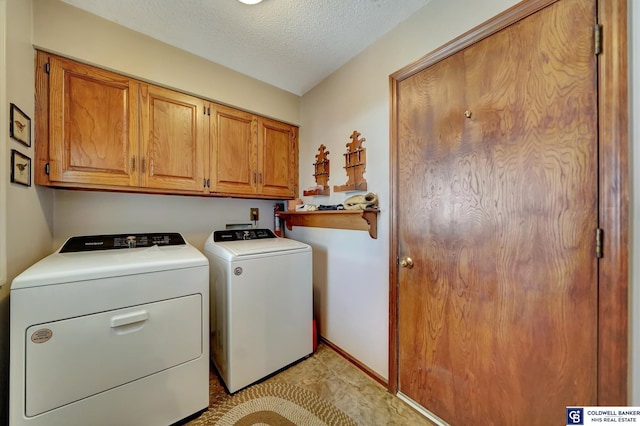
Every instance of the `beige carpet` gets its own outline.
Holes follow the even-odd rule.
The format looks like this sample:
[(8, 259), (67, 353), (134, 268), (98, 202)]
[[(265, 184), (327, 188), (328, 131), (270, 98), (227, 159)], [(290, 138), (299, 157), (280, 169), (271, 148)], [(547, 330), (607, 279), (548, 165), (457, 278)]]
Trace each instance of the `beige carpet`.
[(250, 387), (231, 396), (218, 389), (211, 389), (211, 402), (208, 410), (198, 417), (189, 422), (187, 426), (209, 426), (213, 425), (226, 426), (241, 426), (258, 425), (281, 426), (298, 426), (302, 425), (317, 426), (353, 426), (357, 424), (343, 412), (311, 391), (295, 386), (282, 383), (264, 382)]

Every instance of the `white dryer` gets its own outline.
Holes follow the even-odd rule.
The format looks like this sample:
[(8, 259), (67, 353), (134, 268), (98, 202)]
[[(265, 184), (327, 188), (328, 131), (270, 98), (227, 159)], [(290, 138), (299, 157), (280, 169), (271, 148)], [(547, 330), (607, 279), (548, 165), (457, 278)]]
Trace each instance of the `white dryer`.
[(211, 357), (229, 392), (233, 393), (311, 354), (313, 350), (312, 317), (312, 252), (310, 246), (301, 242), (277, 237), (268, 229), (214, 231), (205, 244), (205, 253), (210, 263), (211, 307)]
[(32, 266), (13, 280), (10, 293), (10, 422), (11, 426), (132, 425), (168, 425), (209, 407), (209, 392), (208, 310), (209, 306), (208, 261), (198, 250), (186, 243), (180, 234), (136, 234), (72, 237), (56, 252)]

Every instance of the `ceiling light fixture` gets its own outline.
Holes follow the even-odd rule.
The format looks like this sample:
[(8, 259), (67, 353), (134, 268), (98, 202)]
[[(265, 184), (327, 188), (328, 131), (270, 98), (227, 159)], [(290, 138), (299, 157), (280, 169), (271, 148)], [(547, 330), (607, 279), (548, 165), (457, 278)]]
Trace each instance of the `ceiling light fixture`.
[(263, 0), (238, 0), (241, 2), (245, 4), (253, 5), (261, 2)]

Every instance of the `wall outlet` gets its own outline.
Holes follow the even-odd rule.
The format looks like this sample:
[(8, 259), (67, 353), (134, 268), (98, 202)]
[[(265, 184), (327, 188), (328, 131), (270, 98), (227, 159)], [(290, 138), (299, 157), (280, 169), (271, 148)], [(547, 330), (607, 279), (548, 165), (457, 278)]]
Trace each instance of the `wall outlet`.
[(257, 208), (250, 208), (250, 220), (254, 221), (258, 221), (259, 219), (259, 209)]

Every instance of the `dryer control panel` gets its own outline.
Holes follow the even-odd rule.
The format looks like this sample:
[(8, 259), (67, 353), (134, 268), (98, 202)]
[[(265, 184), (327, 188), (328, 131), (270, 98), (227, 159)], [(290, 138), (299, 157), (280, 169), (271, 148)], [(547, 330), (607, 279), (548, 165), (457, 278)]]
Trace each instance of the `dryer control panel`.
[(278, 238), (271, 230), (267, 229), (251, 229), (247, 230), (228, 230), (214, 231), (214, 242), (233, 241), (250, 240), (270, 238)]
[(185, 241), (181, 234), (177, 233), (145, 233), (143, 234), (122, 234), (104, 235), (82, 236), (72, 237), (68, 239), (60, 250), (61, 253), (117, 249), (135, 248), (157, 246), (186, 245)]

